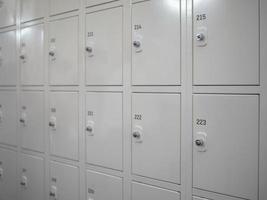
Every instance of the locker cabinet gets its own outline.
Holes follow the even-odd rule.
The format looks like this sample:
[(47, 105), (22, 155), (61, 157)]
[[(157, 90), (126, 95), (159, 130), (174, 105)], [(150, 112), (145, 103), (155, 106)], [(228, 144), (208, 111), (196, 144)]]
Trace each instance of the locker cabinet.
[(118, 0), (86, 0), (86, 6), (93, 6), (107, 3), (116, 1)]
[(20, 102), (21, 102), (20, 109), (19, 123), (20, 123), (19, 129), (20, 133), (22, 136), (22, 147), (26, 149), (42, 152), (44, 152), (44, 143), (45, 139), (44, 134), (44, 95), (42, 91), (24, 91), (23, 93), (22, 91)]
[(255, 85), (259, 84), (259, 0), (222, 0), (212, 1), (204, 0), (202, 1), (194, 1), (194, 60), (194, 84), (199, 85)]
[(15, 85), (16, 83), (16, 31), (9, 31), (7, 32), (1, 32), (0, 35), (0, 85)]
[(86, 19), (86, 46), (85, 50), (86, 54), (86, 81), (87, 85), (121, 85), (122, 83), (122, 42), (123, 38), (122, 31), (122, 7), (115, 8), (104, 10), (87, 14)]
[(194, 95), (194, 142), (193, 165), (193, 187), (205, 190), (242, 198), (247, 199), (256, 200), (258, 188), (258, 140), (259, 130), (258, 125), (259, 115), (258, 111), (259, 105), (259, 100), (257, 95), (204, 95)]
[(24, 85), (42, 85), (44, 81), (44, 26), (43, 24), (39, 24), (37, 25), (36, 25), (24, 28), (21, 31), (21, 48), (20, 52), (21, 68), (21, 83)]
[(14, 146), (17, 144), (16, 131), (17, 121), (16, 116), (17, 118), (16, 109), (17, 105), (16, 104), (16, 95), (15, 91), (0, 91), (0, 143)]
[(49, 83), (52, 85), (78, 85), (78, 21), (79, 21), (77, 16), (53, 21), (49, 23)]
[(10, 150), (0, 149), (0, 195), (1, 199), (6, 200), (16, 200), (17, 198), (17, 192), (16, 185), (17, 187), (16, 176), (17, 172), (16, 171), (17, 162), (16, 161), (16, 152), (14, 152)]
[(76, 10), (79, 8), (80, 4), (80, 0), (50, 0), (50, 15), (53, 15), (66, 12)]
[(50, 92), (50, 116), (49, 121), (50, 145), (50, 153), (53, 155), (71, 159), (76, 160), (78, 159), (78, 101), (78, 97), (77, 92)]
[(123, 196), (122, 189), (123, 187), (122, 182), (122, 178), (120, 178), (100, 173), (91, 171), (87, 171), (87, 199), (90, 200), (121, 200), (123, 199), (122, 194)]
[(146, 200), (150, 199), (157, 200), (180, 200), (180, 193), (173, 191), (152, 186), (147, 185), (140, 183), (133, 182), (132, 185), (132, 196), (131, 200)]
[(145, 1), (133, 4), (132, 8), (132, 81), (133, 85), (180, 85), (180, 8), (180, 1), (178, 0), (169, 1), (155, 0)]
[(20, 184), (19, 191), (19, 195), (20, 199), (25, 200), (45, 200), (44, 195), (44, 162), (43, 158), (22, 154), (20, 158), (20, 169), (19, 171), (20, 175), (19, 186)]
[(21, 0), (21, 21), (24, 22), (32, 20), (37, 19), (43, 18), (46, 14), (47, 2), (47, 0)]
[(1, 0), (0, 3), (0, 27), (5, 27), (15, 25), (16, 21), (16, 0)]
[(86, 95), (86, 150), (87, 162), (91, 164), (98, 165), (119, 170), (122, 170), (122, 150), (123, 146), (122, 119), (122, 93), (91, 93), (91, 92)]
[(50, 200), (79, 200), (79, 169), (76, 167), (56, 162), (51, 162), (50, 165), (50, 183), (49, 194)]
[(175, 183), (180, 183), (180, 116), (180, 94), (164, 94), (156, 93), (152, 94), (136, 93), (132, 95), (132, 171), (134, 174)]

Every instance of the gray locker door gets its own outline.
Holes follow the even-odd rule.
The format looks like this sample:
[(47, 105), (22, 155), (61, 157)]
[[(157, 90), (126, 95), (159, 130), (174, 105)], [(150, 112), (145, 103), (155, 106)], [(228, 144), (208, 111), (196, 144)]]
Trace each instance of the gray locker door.
[(24, 22), (36, 19), (42, 18), (46, 15), (47, 1), (48, 0), (21, 0), (21, 21)]
[(21, 200), (43, 200), (45, 199), (44, 186), (45, 181), (44, 176), (44, 159), (39, 157), (22, 154), (20, 158), (20, 172), (19, 170), (20, 176), (20, 190), (19, 196)]
[(17, 153), (10, 150), (0, 149), (0, 195), (1, 199), (6, 200), (16, 200), (17, 198), (17, 170)]
[(40, 25), (36, 25), (24, 28), (21, 31), (21, 47), (20, 51), (21, 55), (20, 54), (21, 64), (21, 84), (26, 85), (43, 85), (44, 83), (44, 25), (42, 24), (38, 24)]
[(204, 95), (194, 95), (194, 142), (193, 165), (193, 186), (196, 188), (242, 198), (247, 199), (256, 200), (258, 193), (258, 159), (259, 129), (258, 125), (259, 115), (259, 99), (257, 95)]
[(3, 27), (15, 25), (16, 19), (15, 20), (16, 14), (16, 0), (1, 0), (0, 3), (0, 27)]
[(79, 200), (79, 169), (80, 168), (69, 165), (61, 163), (55, 162), (51, 162), (50, 165), (50, 188), (49, 192), (50, 200), (60, 200), (58, 199), (67, 200)]
[(137, 93), (132, 96), (132, 173), (139, 175), (155, 179), (176, 183), (180, 183), (180, 129), (180, 94), (159, 94), (155, 93), (153, 94)]
[(77, 92), (52, 92), (50, 95), (50, 117), (49, 121), (50, 143), (50, 153), (53, 155), (71, 159), (76, 160), (78, 159), (78, 137), (79, 133), (78, 124), (78, 97)]
[(218, 0), (214, 1), (204, 0), (202, 1), (194, 1), (194, 45), (193, 49), (194, 53), (194, 68), (193, 72), (194, 80), (194, 84), (199, 85), (255, 85), (259, 84), (259, 0)]
[(133, 182), (132, 185), (132, 199), (130, 200), (146, 200), (150, 199), (157, 200), (180, 200), (181, 198), (180, 193), (173, 191), (160, 188), (153, 186), (146, 185), (141, 183), (137, 183)]
[(20, 124), (20, 133), (22, 136), (22, 146), (23, 148), (41, 152), (44, 152), (45, 144), (45, 138), (44, 113), (44, 95), (42, 91), (25, 91), (21, 93), (21, 104), (19, 120)]
[(122, 107), (122, 93), (91, 93), (91, 92), (86, 95), (86, 151), (86, 155), (88, 163), (118, 170), (122, 170), (123, 142)]
[(73, 17), (62, 19), (50, 22), (49, 27), (49, 70), (49, 83), (52, 85), (78, 85), (78, 23), (79, 21), (77, 16)]
[(115, 177), (113, 176), (100, 173), (91, 171), (87, 171), (87, 199), (90, 200), (123, 200), (123, 196), (122, 198), (123, 193), (122, 188), (123, 190), (123, 185), (122, 178)]
[(133, 85), (179, 85), (180, 83), (180, 29), (180, 0), (173, 0), (171, 6), (169, 1), (153, 0), (151, 1), (145, 1), (133, 4), (132, 11), (132, 46), (132, 81)]
[(16, 31), (7, 31), (9, 32), (4, 32), (0, 33), (0, 85), (16, 85), (16, 71), (17, 73), (16, 65), (17, 67), (16, 60), (16, 35)]
[(16, 95), (15, 91), (0, 91), (0, 143), (14, 146), (17, 145), (17, 133), (16, 135), (17, 130), (16, 129), (17, 125), (17, 121), (16, 116), (17, 118), (16, 107), (17, 109)]
[(122, 83), (123, 63), (122, 51), (123, 45), (122, 43), (123, 39), (123, 16), (123, 11), (122, 7), (112, 8), (113, 9), (104, 10), (87, 14), (86, 19), (86, 81), (87, 85), (121, 85)]

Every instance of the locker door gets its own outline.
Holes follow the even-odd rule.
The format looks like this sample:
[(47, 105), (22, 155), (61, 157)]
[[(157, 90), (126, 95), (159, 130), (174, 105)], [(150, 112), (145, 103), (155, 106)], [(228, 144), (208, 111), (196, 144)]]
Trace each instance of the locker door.
[(6, 200), (16, 200), (17, 198), (17, 193), (16, 184), (17, 186), (16, 177), (17, 172), (16, 169), (16, 152), (15, 152), (8, 150), (0, 149), (0, 195), (1, 199)]
[(78, 96), (76, 92), (52, 92), (50, 98), (50, 117), (49, 121), (50, 143), (50, 153), (53, 155), (71, 159), (76, 160), (78, 159)]
[(218, 0), (214, 1), (204, 0), (202, 1), (194, 1), (194, 85), (254, 85), (259, 84), (259, 0)]
[(132, 103), (132, 167), (133, 173), (139, 175), (156, 179), (176, 183), (180, 183), (180, 94), (139, 94), (133, 94)]
[(122, 153), (123, 143), (122, 139), (123, 135), (122, 130), (122, 93), (88, 93), (86, 97), (86, 114), (87, 112), (86, 121), (86, 150), (87, 162), (93, 164), (115, 169), (122, 170)]
[(50, 14), (53, 15), (74, 10), (77, 10), (80, 6), (80, 0), (50, 0)]
[(78, 16), (64, 19), (53, 21), (49, 24), (50, 33), (49, 39), (50, 37), (49, 58), (49, 63), (50, 85), (77, 85), (78, 81)]
[(258, 125), (259, 115), (258, 111), (259, 107), (259, 99), (257, 95), (214, 95), (194, 95), (194, 134), (193, 175), (193, 186), (196, 188), (242, 198), (247, 199), (256, 200), (258, 189), (258, 138), (259, 130)]
[(16, 0), (1, 0), (0, 3), (0, 27), (3, 27), (15, 25), (16, 19), (15, 20), (16, 14)]
[(50, 188), (49, 192), (50, 200), (79, 200), (79, 169), (76, 167), (65, 164), (63, 164), (56, 162), (51, 162), (50, 165)]
[(20, 132), (22, 135), (22, 147), (28, 149), (37, 151), (42, 152), (44, 152), (44, 143), (45, 139), (44, 134), (44, 96), (43, 92), (39, 91), (29, 92), (31, 91), (24, 91), (21, 96), (21, 100), (20, 117), (19, 121), (20, 123)]
[(145, 1), (133, 4), (132, 11), (132, 55), (132, 83), (135, 85), (180, 85), (180, 15), (180, 1), (178, 0), (167, 1), (159, 0), (152, 0), (150, 1)]
[(109, 2), (118, 1), (116, 0), (86, 0), (86, 6), (89, 6), (87, 7), (92, 6), (93, 6), (101, 4), (104, 4)]
[(130, 200), (146, 200), (150, 199), (157, 200), (180, 200), (180, 193), (172, 191), (165, 189), (160, 188), (139, 183), (132, 183), (132, 199)]
[(16, 35), (16, 31), (11, 31), (7, 32), (4, 32), (0, 33), (0, 85), (15, 85), (16, 83)]
[(17, 144), (16, 131), (17, 122), (16, 115), (16, 93), (12, 91), (0, 91), (0, 143), (14, 146)]
[(47, 0), (21, 0), (21, 21), (24, 22), (36, 19), (42, 18), (45, 16), (46, 12), (47, 4)]
[(21, 154), (20, 175), (20, 199), (25, 200), (44, 200), (44, 162), (43, 158), (41, 158), (24, 154), (22, 156)]
[(122, 194), (123, 196), (122, 189), (123, 187), (122, 182), (122, 178), (120, 178), (96, 172), (91, 171), (87, 171), (87, 192), (88, 200), (122, 200)]
[(21, 30), (21, 53), (20, 57), (21, 61), (21, 83), (24, 85), (42, 85), (44, 81), (44, 47), (44, 26), (43, 24), (39, 24), (34, 26), (28, 27)]
[(86, 19), (86, 52), (86, 81), (87, 85), (122, 85), (122, 39), (123, 37), (122, 32), (122, 7), (117, 7), (119, 8), (114, 8), (97, 12), (87, 14)]

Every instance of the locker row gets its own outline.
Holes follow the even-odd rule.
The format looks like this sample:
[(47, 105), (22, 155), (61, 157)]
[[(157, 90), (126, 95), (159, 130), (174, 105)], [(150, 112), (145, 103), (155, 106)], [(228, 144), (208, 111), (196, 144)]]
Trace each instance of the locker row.
[[(124, 134), (131, 134), (131, 149), (132, 174), (143, 177), (175, 184), (181, 184), (181, 135), (191, 133), (181, 133), (181, 95), (174, 93), (132, 93), (132, 133), (123, 133), (123, 107), (122, 92), (87, 92), (85, 99), (86, 103), (84, 114), (84, 128), (79, 132), (79, 119), (78, 92), (50, 92), (49, 99), (49, 119), (44, 119), (45, 106), (43, 93), (39, 91), (22, 91), (18, 109), (20, 114), (16, 118), (16, 93), (11, 91), (0, 91), (0, 142), (5, 145), (16, 145), (17, 131), (21, 141), (22, 148), (31, 151), (44, 152), (45, 125), (50, 142), (50, 155), (75, 161), (79, 160), (79, 134), (85, 134), (85, 147), (86, 163), (92, 165), (119, 171), (123, 171), (123, 142)], [(193, 94), (193, 101), (193, 162), (193, 184), (196, 188), (251, 200), (256, 200), (258, 188), (258, 162), (259, 129), (258, 125), (259, 115), (259, 95), (211, 94)], [(15, 130), (18, 123), (18, 131)]]
[[(84, 76), (78, 56), (82, 55), (85, 62), (85, 85), (123, 85), (124, 61), (124, 54), (123, 49), (125, 45), (124, 37), (126, 33), (124, 29), (123, 6), (85, 12), (85, 33), (81, 32), (79, 27), (80, 15), (49, 19), (47, 30), (42, 23), (36, 24), (24, 24), (19, 33), (21, 37), (19, 55), (16, 55), (16, 31), (8, 31), (0, 33), (0, 85), (16, 85), (16, 59), (20, 58), (20, 85), (44, 85), (44, 78), (45, 58), (48, 63), (48, 80), (50, 85), (78, 85), (81, 75)], [(194, 0), (193, 49), (193, 85), (259, 85), (259, 1), (244, 0), (224, 1), (220, 0), (215, 2), (204, 1), (200, 3)], [(132, 85), (181, 85), (181, 21), (180, 2), (176, 0), (152, 0), (148, 1), (136, 2), (132, 5), (132, 57), (131, 61)], [(27, 3), (26, 9), (44, 9), (41, 7), (32, 6), (45, 1), (23, 0)], [(57, 4), (73, 7), (74, 0), (69, 0), (63, 4), (61, 0), (53, 0), (53, 8), (58, 10)], [(84, 44), (81, 48), (79, 38), (84, 38)], [(31, 14), (39, 14), (43, 12), (28, 12)], [(243, 16), (248, 16), (245, 24)], [(48, 43), (47, 49), (43, 46)], [(222, 26), (217, 26), (219, 21)], [(0, 17), (2, 21), (6, 17)], [(97, 1), (86, 1), (93, 3)], [(11, 1), (1, 1), (6, 3)]]
[[(34, 156), (24, 154), (21, 156), (17, 179), (16, 162), (16, 153), (8, 150), (0, 149), (1, 162), (0, 169), (0, 194), (3, 199), (8, 200), (12, 200), (16, 199), (17, 191), (17, 186), (19, 186), (18, 192), (20, 199), (25, 200), (33, 199), (36, 200), (43, 200), (47, 199), (52, 200), (79, 200), (80, 196), (79, 179), (80, 171), (78, 167), (67, 164), (51, 161), (49, 164), (49, 193), (45, 194), (44, 186), (45, 184), (44, 159)], [(105, 174), (98, 172), (87, 170), (84, 174), (86, 177), (86, 191), (88, 200), (123, 200), (123, 178)], [(181, 195), (177, 192), (169, 190), (134, 182), (132, 184), (132, 200), (145, 200), (149, 197), (156, 200), (164, 199), (169, 200), (179, 200)]]

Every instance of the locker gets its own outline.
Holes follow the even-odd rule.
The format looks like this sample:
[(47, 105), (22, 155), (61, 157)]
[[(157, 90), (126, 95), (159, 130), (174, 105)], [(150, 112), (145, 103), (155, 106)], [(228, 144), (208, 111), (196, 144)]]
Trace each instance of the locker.
[(17, 116), (16, 111), (16, 93), (13, 91), (0, 91), (0, 143), (14, 146), (17, 144), (16, 131), (17, 120), (16, 117)]
[(86, 81), (87, 85), (121, 85), (122, 83), (122, 42), (123, 38), (122, 31), (122, 7), (115, 8), (104, 10), (87, 14), (86, 19), (86, 49), (85, 47), (86, 55)]
[(123, 147), (122, 118), (122, 93), (88, 93), (86, 97), (86, 150), (87, 162), (96, 165), (102, 166), (113, 169), (122, 170), (122, 151)]
[(16, 83), (16, 31), (7, 31), (9, 32), (4, 32), (0, 33), (0, 85), (15, 85)]
[(71, 159), (76, 160), (78, 159), (78, 101), (78, 97), (77, 92), (51, 92), (50, 97), (50, 117), (49, 121), (50, 143), (50, 153), (53, 155)]
[(49, 192), (50, 200), (79, 200), (79, 169), (76, 167), (56, 162), (51, 162), (50, 165), (50, 185)]
[(24, 22), (32, 20), (37, 19), (43, 18), (46, 14), (47, 2), (46, 0), (21, 0), (21, 21)]
[(146, 200), (150, 199), (157, 200), (180, 200), (180, 193), (173, 191), (152, 186), (147, 185), (140, 183), (133, 182), (132, 185), (132, 200)]
[(79, 8), (80, 4), (80, 0), (50, 0), (50, 15), (53, 15), (66, 12), (76, 10)]
[(180, 108), (180, 94), (160, 94), (155, 93), (153, 94), (135, 93), (132, 97), (132, 172), (135, 174), (160, 180), (176, 183), (180, 183)]
[(25, 200), (44, 200), (44, 162), (43, 158), (22, 154), (20, 158), (20, 172), (19, 170), (20, 176), (20, 184), (19, 190), (20, 194), (19, 195), (20, 199)]
[(212, 1), (204, 0), (202, 1), (194, 1), (194, 75), (194, 85), (255, 85), (259, 84), (259, 0), (224, 0)]
[(49, 65), (49, 83), (52, 85), (78, 85), (78, 16), (68, 18), (54, 21), (49, 23)]
[(20, 57), (21, 61), (21, 83), (24, 85), (43, 85), (44, 79), (44, 25), (42, 24), (38, 24), (40, 25), (36, 25), (25, 28), (21, 30), (21, 53)]
[(19, 120), (20, 124), (20, 133), (22, 136), (22, 147), (26, 149), (42, 152), (44, 152), (44, 143), (45, 139), (44, 134), (44, 95), (42, 91), (24, 91), (21, 95), (21, 103)]
[(258, 183), (258, 139), (259, 130), (258, 125), (259, 115), (258, 111), (259, 105), (259, 100), (257, 95), (204, 95), (194, 95), (194, 138), (193, 169), (193, 185), (196, 188), (251, 200), (257, 199)]
[(116, 177), (113, 176), (100, 173), (91, 171), (87, 171), (87, 199), (90, 200), (122, 200), (122, 194), (123, 196), (122, 189), (123, 187), (122, 182), (122, 178)]
[(0, 195), (1, 199), (8, 200), (16, 200), (17, 196), (17, 192), (16, 185), (17, 185), (16, 178), (16, 173), (17, 175), (16, 168), (16, 152), (9, 150), (0, 149)]
[(86, 0), (86, 6), (93, 6), (107, 3), (112, 2), (119, 1), (117, 0)]
[(16, 0), (1, 0), (0, 3), (0, 27), (5, 27), (15, 25), (16, 21), (15, 22), (16, 12)]
[(180, 8), (180, 1), (178, 0), (169, 1), (155, 0), (145, 1), (133, 4), (132, 9), (132, 63), (132, 81), (133, 85), (180, 85)]

